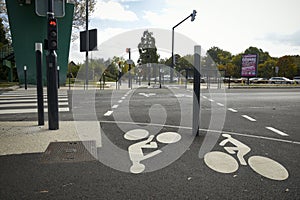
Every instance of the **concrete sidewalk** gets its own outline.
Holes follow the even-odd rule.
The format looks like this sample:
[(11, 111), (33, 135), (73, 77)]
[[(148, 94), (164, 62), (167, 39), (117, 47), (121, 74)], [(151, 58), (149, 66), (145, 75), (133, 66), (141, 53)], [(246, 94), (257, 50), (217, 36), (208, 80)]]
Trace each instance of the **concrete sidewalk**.
[(51, 142), (74, 141), (79, 141), (80, 139), (77, 133), (74, 121), (60, 121), (60, 126), (59, 130), (48, 130), (48, 125), (46, 122), (44, 126), (38, 126), (36, 121), (6, 122), (1, 121), (0, 124), (0, 128), (1, 132), (0, 137), (0, 155), (22, 154), (25, 153), (39, 153), (44, 152), (50, 143)]

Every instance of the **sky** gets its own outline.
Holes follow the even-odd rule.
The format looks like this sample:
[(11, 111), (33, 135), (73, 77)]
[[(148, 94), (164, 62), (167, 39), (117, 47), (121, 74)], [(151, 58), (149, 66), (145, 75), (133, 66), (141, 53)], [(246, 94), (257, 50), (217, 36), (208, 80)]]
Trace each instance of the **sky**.
[[(191, 14), (195, 9), (197, 12), (196, 18), (192, 23), (190, 18), (175, 28), (175, 32), (183, 35), (189, 38), (206, 50), (214, 46), (230, 52), (234, 55), (243, 52), (250, 46), (258, 47), (267, 52), (274, 57), (280, 57), (286, 55), (300, 55), (300, 0), (253, 0), (249, 1), (243, 0), (97, 0), (95, 12), (90, 16), (89, 29), (97, 28), (98, 34), (98, 49), (101, 49), (103, 42), (112, 40), (120, 34), (125, 34), (132, 30), (153, 28), (169, 30), (171, 33), (172, 27)], [(83, 63), (85, 59), (85, 52), (79, 52), (79, 39), (71, 44), (71, 49), (69, 59), (78, 63)], [(97, 57), (97, 52), (91, 52), (91, 56)], [(171, 36), (165, 39), (171, 41)], [(171, 56), (166, 53), (165, 56)]]

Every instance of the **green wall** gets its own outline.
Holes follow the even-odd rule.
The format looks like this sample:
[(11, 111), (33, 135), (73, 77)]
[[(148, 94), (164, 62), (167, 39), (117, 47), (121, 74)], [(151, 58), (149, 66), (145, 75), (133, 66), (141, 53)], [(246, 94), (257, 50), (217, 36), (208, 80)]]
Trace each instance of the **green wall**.
[[(15, 54), (15, 58), (18, 76), (21, 84), (24, 84), (24, 65), (27, 65), (27, 79), (29, 84), (36, 84), (36, 70), (35, 47), (36, 42), (43, 43), (44, 48), (44, 39), (46, 39), (47, 31), (47, 18), (43, 17), (37, 16), (35, 12), (35, 1), (33, 0), (29, 6), (25, 4), (21, 6), (19, 5), (17, 0), (6, 0), (6, 3), (12, 37), (12, 41)], [(65, 7), (65, 16), (62, 18), (58, 18), (58, 50), (56, 51), (58, 58), (57, 62), (60, 67), (60, 85), (65, 83), (68, 66), (68, 62), (72, 24), (74, 8), (74, 5), (67, 3)], [(44, 85), (47, 83), (46, 78), (46, 56), (47, 51), (43, 50), (43, 81)]]

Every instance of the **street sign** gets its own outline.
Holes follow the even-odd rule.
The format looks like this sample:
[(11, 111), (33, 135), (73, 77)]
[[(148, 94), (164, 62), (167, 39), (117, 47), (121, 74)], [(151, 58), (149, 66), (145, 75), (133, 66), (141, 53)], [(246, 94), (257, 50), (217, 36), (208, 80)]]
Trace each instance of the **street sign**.
[[(48, 8), (48, 0), (35, 0), (35, 11), (38, 16), (42, 16), (45, 17), (47, 16)], [(65, 15), (65, 0), (53, 0), (54, 2), (54, 16), (59, 18), (60, 17), (64, 17)]]
[(131, 65), (134, 64), (133, 60), (129, 59), (125, 61), (127, 62), (126, 63)]
[[(89, 51), (95, 51), (99, 50), (97, 48), (97, 29), (92, 29), (88, 31), (89, 33)], [(86, 47), (86, 31), (81, 31), (80, 34), (80, 52), (85, 52), (87, 48)]]

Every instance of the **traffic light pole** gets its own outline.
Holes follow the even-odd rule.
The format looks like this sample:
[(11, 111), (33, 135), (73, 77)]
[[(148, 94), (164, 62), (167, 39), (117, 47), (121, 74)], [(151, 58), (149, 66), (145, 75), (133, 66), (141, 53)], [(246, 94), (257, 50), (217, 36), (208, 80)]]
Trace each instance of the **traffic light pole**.
[[(55, 47), (49, 46), (49, 44), (52, 44), (51, 38), (51, 34), (49, 30), (49, 20), (54, 19), (53, 6), (53, 0), (48, 0), (48, 32), (47, 30), (48, 41), (48, 53), (46, 57), (47, 65), (47, 89), (48, 117), (48, 122), (49, 130), (55, 130), (59, 129), (59, 125), (58, 106), (58, 97), (57, 78), (57, 55), (55, 51), (57, 43), (55, 43)], [(56, 23), (55, 26), (56, 28)], [(53, 41), (56, 42), (58, 41)]]
[(192, 13), (180, 22), (173, 27), (172, 30), (172, 54), (171, 69), (170, 78), (170, 82), (173, 82), (174, 66), (175, 66), (174, 57), (174, 29), (185, 21), (189, 18), (191, 17), (191, 21), (194, 21), (196, 14), (197, 13), (196, 10), (193, 10), (193, 13)]

